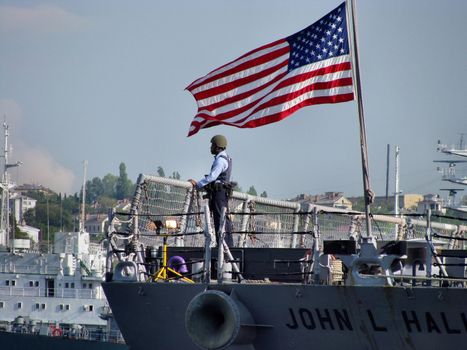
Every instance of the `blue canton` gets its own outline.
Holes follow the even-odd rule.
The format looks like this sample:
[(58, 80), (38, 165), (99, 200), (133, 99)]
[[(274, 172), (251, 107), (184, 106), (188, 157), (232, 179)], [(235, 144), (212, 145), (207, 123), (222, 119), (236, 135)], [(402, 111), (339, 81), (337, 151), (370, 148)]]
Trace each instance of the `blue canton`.
[(345, 3), (342, 3), (341, 5), (323, 17), (318, 21), (306, 28), (286, 38), (290, 46), (290, 54), (288, 66), (288, 71), (295, 69), (308, 64), (338, 56), (349, 54), (349, 45), (347, 29)]

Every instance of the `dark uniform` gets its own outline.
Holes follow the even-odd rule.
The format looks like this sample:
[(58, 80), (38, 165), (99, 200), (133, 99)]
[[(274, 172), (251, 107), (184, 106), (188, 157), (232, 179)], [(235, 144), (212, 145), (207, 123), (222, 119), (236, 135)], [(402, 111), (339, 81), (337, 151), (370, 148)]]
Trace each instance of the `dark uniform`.
[[(228, 204), (229, 196), (232, 190), (232, 184), (230, 181), (232, 170), (232, 159), (226, 154), (225, 149), (227, 145), (227, 141), (225, 137), (221, 135), (216, 135), (211, 140), (211, 152), (214, 156), (214, 161), (211, 167), (210, 173), (199, 181), (189, 180), (196, 188), (206, 190), (209, 201), (209, 207), (212, 212), (216, 234), (216, 241), (219, 246), (219, 241), (218, 234), (222, 217), (222, 212), (225, 207), (228, 214)], [(228, 246), (233, 246), (232, 229), (232, 224), (229, 216), (226, 214), (225, 227), (225, 240)]]
[[(225, 207), (227, 214), (229, 210), (228, 206), (229, 194), (231, 190), (229, 187), (230, 185), (230, 181), (232, 165), (232, 159), (227, 156), (221, 155), (221, 157), (227, 160), (229, 168), (220, 174), (216, 181), (211, 183), (206, 186), (209, 198), (209, 207), (213, 215), (214, 224), (216, 235), (216, 242), (219, 246), (218, 235), (220, 227), (222, 212)], [(229, 215), (226, 214), (225, 229), (225, 241), (229, 247), (233, 246), (232, 225)]]

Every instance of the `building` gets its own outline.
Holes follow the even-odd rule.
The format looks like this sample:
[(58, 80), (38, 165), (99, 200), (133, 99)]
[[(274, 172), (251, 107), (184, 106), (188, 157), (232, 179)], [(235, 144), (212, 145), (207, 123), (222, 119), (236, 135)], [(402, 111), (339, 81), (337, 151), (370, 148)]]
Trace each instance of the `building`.
[(30, 239), (32, 239), (35, 243), (39, 242), (40, 236), (39, 238), (40, 230), (37, 228), (26, 225), (17, 225), (17, 228), (22, 232), (26, 233)]
[(103, 214), (93, 214), (91, 215), (87, 215), (84, 226), (85, 226), (85, 231), (89, 233), (90, 234), (100, 234), (105, 233), (107, 228), (108, 222), (108, 216)]
[(19, 224), (23, 222), (23, 216), (26, 211), (30, 209), (34, 209), (36, 206), (37, 200), (26, 196), (19, 193), (13, 193), (10, 197), (10, 204), (9, 202), (11, 212), (14, 216), (16, 223)]
[[(424, 198), (424, 196), (419, 194), (399, 194), (399, 213), (406, 213), (413, 212), (417, 211), (418, 205)], [(389, 196), (387, 197), (383, 196), (376, 196), (373, 204), (372, 205), (373, 208), (387, 208), (387, 211), (394, 212), (395, 196)]]
[(298, 202), (302, 204), (313, 204), (331, 207), (348, 210), (352, 210), (352, 202), (344, 196), (342, 192), (326, 192), (323, 194), (315, 195), (311, 195), (301, 194), (291, 200), (291, 201)]
[(429, 194), (424, 196), (423, 195), (423, 200), (418, 203), (417, 209), (417, 213), (424, 214), (425, 214), (428, 209), (431, 209), (432, 213), (439, 213), (444, 214), (446, 213), (446, 209), (444, 207), (444, 200), (438, 195), (433, 194)]

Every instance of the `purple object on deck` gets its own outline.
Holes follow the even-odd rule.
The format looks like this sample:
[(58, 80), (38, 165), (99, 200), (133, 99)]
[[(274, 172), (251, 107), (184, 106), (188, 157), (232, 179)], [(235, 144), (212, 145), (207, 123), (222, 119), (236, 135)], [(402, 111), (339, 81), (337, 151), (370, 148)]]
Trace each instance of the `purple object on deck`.
[(168, 266), (179, 273), (187, 273), (188, 271), (184, 258), (180, 256), (172, 256), (168, 261)]

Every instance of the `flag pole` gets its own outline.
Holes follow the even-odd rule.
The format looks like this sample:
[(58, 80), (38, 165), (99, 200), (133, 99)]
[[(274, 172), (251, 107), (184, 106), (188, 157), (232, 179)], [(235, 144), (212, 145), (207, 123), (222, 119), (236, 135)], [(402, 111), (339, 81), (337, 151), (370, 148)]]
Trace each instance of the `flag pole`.
[(367, 233), (367, 237), (373, 236), (372, 235), (370, 216), (370, 204), (373, 202), (374, 194), (370, 188), (368, 157), (366, 134), (365, 126), (363, 102), (361, 89), (361, 85), (358, 53), (357, 36), (355, 12), (355, 0), (346, 0), (347, 14), (348, 22), (351, 30), (349, 32), (351, 47), (351, 56), (353, 65), (354, 79), (354, 89), (357, 102), (359, 118), (360, 138), (360, 145), (362, 165), (363, 184), (364, 190), (365, 212)]

